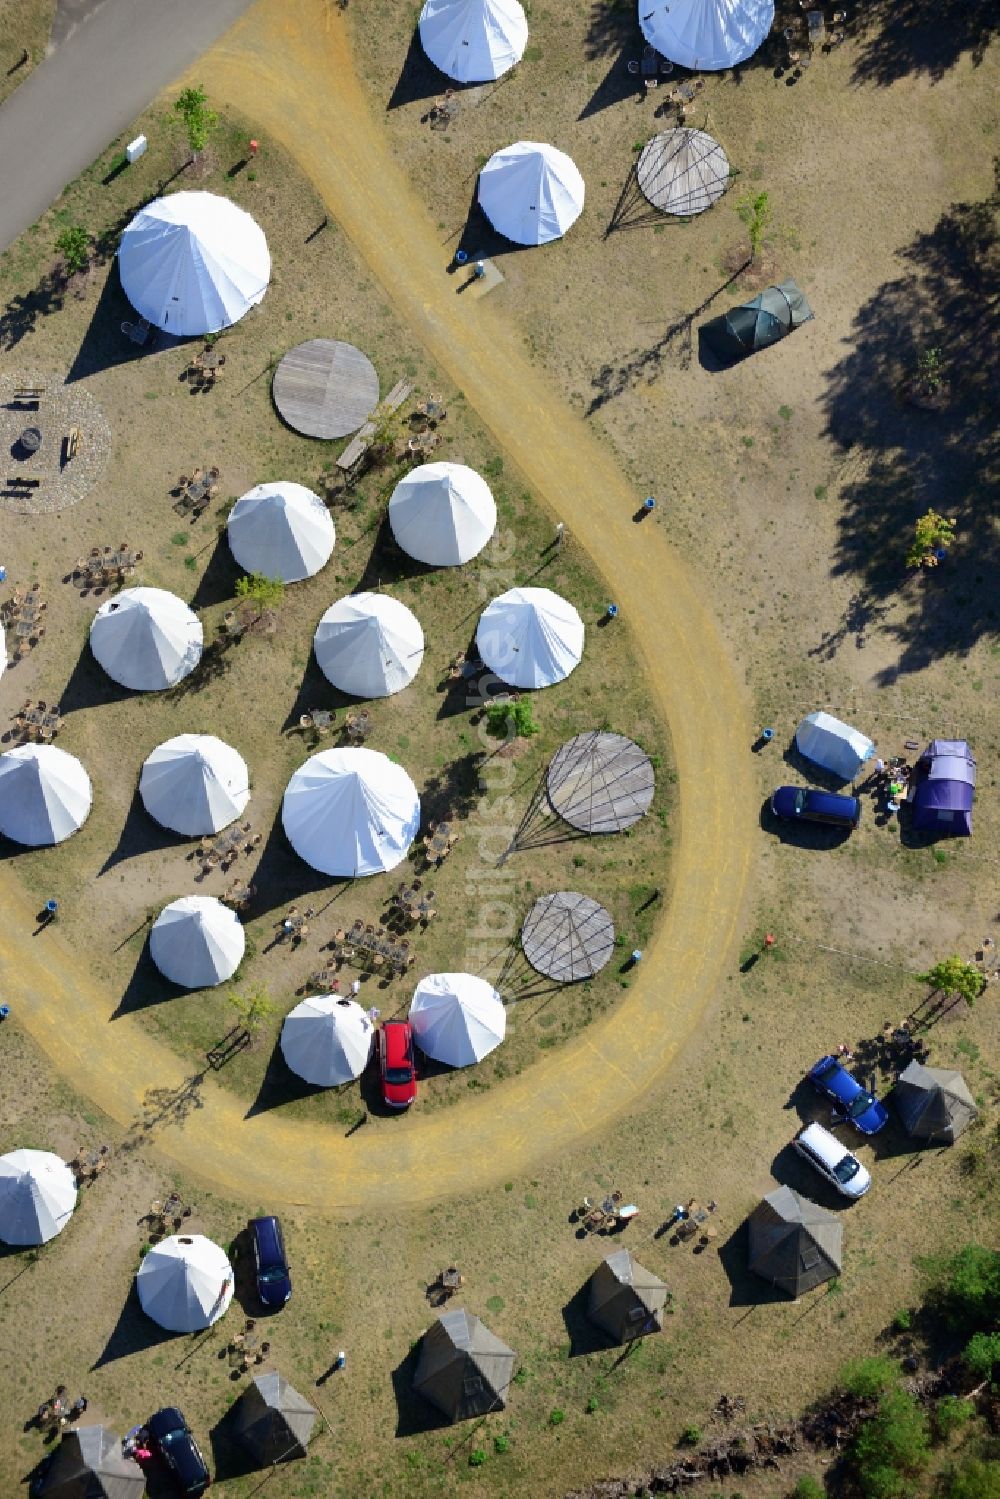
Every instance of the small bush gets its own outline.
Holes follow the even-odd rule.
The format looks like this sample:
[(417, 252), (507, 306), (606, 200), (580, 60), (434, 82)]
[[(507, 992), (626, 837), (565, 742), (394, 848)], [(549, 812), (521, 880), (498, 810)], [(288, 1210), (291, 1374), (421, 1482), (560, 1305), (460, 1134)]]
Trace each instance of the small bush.
[(506, 1453), (510, 1447), (510, 1439), (505, 1435), (499, 1435), (494, 1438), (493, 1445), (495, 1454), (501, 1454)]
[(538, 732), (538, 727), (533, 718), (531, 702), (527, 699), (521, 699), (516, 702), (491, 704), (486, 710), (487, 730), (491, 736), (498, 738), (530, 737)]
[(903, 1333), (909, 1331), (912, 1325), (912, 1313), (907, 1309), (902, 1309), (892, 1318), (891, 1329), (897, 1333)]
[(843, 1388), (850, 1394), (862, 1399), (874, 1398), (898, 1383), (899, 1369), (894, 1361), (882, 1355), (874, 1356), (853, 1360), (844, 1366), (840, 1378)]
[(566, 1418), (565, 1413), (562, 1409), (556, 1408), (550, 1412), (548, 1420), (550, 1426), (554, 1427), (563, 1423)]
[(79, 225), (70, 224), (63, 229), (56, 240), (55, 248), (62, 256), (67, 270), (71, 275), (85, 270), (89, 264), (91, 240), (87, 231)]
[(941, 1476), (934, 1492), (938, 1499), (1000, 1499), (1000, 1464), (976, 1458), (968, 1458), (959, 1466), (951, 1466)]
[(1000, 1362), (1000, 1332), (987, 1333), (981, 1332), (973, 1336), (964, 1350), (963, 1360), (974, 1376), (983, 1379), (991, 1379), (995, 1368)]
[(702, 1434), (700, 1429), (697, 1425), (692, 1423), (685, 1426), (682, 1431), (679, 1438), (679, 1445), (686, 1446), (695, 1447), (701, 1442)]
[(971, 1401), (952, 1395), (947, 1395), (938, 1400), (934, 1408), (933, 1420), (936, 1436), (944, 1442), (975, 1416), (975, 1408)]
[(600, 1408), (598, 1399), (595, 1395), (591, 1395), (588, 1400), (585, 1408), (587, 1413), (590, 1414), (596, 1413)]
[(470, 1452), (468, 1462), (471, 1467), (478, 1467), (483, 1465), (487, 1459), (487, 1455), (485, 1451), (477, 1448)]
[(825, 1492), (820, 1482), (811, 1475), (803, 1475), (798, 1481), (792, 1491), (791, 1499), (824, 1499)]
[(850, 1448), (849, 1458), (866, 1499), (902, 1499), (913, 1492), (911, 1478), (925, 1466), (929, 1445), (929, 1434), (927, 1420), (913, 1396), (899, 1388), (892, 1388), (881, 1394), (877, 1412), (862, 1424)]

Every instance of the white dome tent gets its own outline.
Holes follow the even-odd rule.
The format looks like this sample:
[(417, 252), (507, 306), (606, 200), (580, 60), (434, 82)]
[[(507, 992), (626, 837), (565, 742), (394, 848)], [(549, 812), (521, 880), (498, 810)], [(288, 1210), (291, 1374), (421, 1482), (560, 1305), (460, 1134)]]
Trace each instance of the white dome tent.
[(290, 843), (302, 859), (312, 867), (333, 877), (368, 876), (392, 869), (403, 860), (419, 828), (421, 802), (408, 772), (381, 753), (361, 747), (323, 751), (306, 761), (290, 778), (282, 803), (282, 824)]
[(25, 744), (0, 755), (0, 833), (15, 842), (33, 847), (59, 844), (78, 830), (89, 815), (92, 803), (92, 785), (84, 767), (75, 757), (52, 745)]
[(245, 948), (245, 933), (237, 915), (215, 897), (187, 896), (168, 904), (159, 915), (150, 933), (150, 955), (163, 975), (179, 986), (190, 989), (213, 987), (231, 977), (242, 960)]
[(639, 21), (645, 39), (668, 60), (694, 71), (716, 71), (737, 66), (755, 53), (769, 32), (774, 18), (774, 0), (639, 0)]
[(187, 191), (160, 198), (142, 208), (125, 228), (118, 251), (120, 279), (127, 298), (140, 315), (159, 328), (183, 338), (217, 332), (238, 322), (265, 295), (272, 266), (264, 233), (251, 216), (228, 199), (207, 192)]
[(874, 753), (874, 743), (858, 730), (823, 711), (816, 711), (806, 716), (799, 724), (795, 736), (796, 747), (802, 755), (825, 770), (847, 781), (853, 779), (861, 767)]
[(418, 620), (404, 604), (388, 595), (368, 592), (349, 595), (337, 601), (322, 616), (314, 636), (314, 647), (318, 664), (330, 682), (343, 692), (365, 699), (387, 697), (407, 686), (419, 670), (424, 654), (424, 635)]
[(523, 56), (528, 36), (528, 25), (524, 10), (518, 0), (426, 0), (419, 18), (419, 35), (426, 54), (432, 63), (448, 76), (460, 83), (492, 82), (510, 70)]
[(478, 192), (480, 206), (498, 233), (518, 244), (531, 246), (543, 244), (563, 236), (584, 210), (585, 184), (580, 172), (569, 156), (548, 144), (520, 141), (493, 154), (480, 173)]
[(487, 981), (470, 974), (441, 972), (428, 975), (417, 985), (408, 1016), (418, 1045), (427, 1056), (453, 1067), (464, 1067), (478, 1062), (500, 1045), (505, 1036), (506, 1013), (500, 996)]
[(233, 1268), (224, 1250), (204, 1235), (170, 1236), (151, 1248), (143, 1259), (136, 1277), (136, 1289), (143, 1312), (166, 1330), (186, 1333), (205, 1329), (219, 1320), (229, 1308), (234, 1289)]
[(228, 518), (227, 535), (234, 558), (247, 573), (257, 573), (287, 584), (300, 581), (316, 574), (328, 561), (335, 543), (335, 526), (321, 498), (302, 484), (283, 482), (257, 485), (238, 500)]
[(374, 1025), (362, 1007), (354, 1001), (328, 994), (309, 997), (294, 1007), (283, 1024), (280, 1041), (283, 1056), (290, 1069), (309, 1083), (321, 1087), (337, 1086), (351, 1081), (361, 1075), (370, 1060), (374, 1038)]
[(388, 505), (388, 517), (395, 540), (409, 556), (430, 566), (457, 566), (465, 563), (478, 554), (493, 535), (497, 518), (496, 506), (489, 487), (479, 474), (464, 464), (436, 462), (417, 466), (396, 485)]
[(0, 1240), (15, 1246), (39, 1245), (50, 1240), (62, 1231), (74, 1211), (77, 1198), (77, 1190), (73, 1172), (59, 1156), (50, 1152), (33, 1149), (18, 1149), (0, 1157)]
[(139, 792), (146, 810), (162, 827), (187, 836), (201, 836), (218, 832), (242, 814), (250, 798), (248, 767), (241, 755), (233, 748), (212, 735), (183, 734), (166, 741), (155, 748), (145, 761), (140, 775)]
[(200, 661), (203, 645), (203, 629), (199, 619), (179, 597), (158, 588), (138, 587), (125, 590), (101, 606), (91, 624), (90, 643), (94, 656), (107, 674), (121, 685), (137, 691), (158, 691), (174, 685), (190, 673)]
[(512, 588), (491, 602), (483, 612), (477, 629), (476, 642), (483, 661), (503, 682), (519, 688), (537, 689), (555, 684), (569, 675), (582, 658), (584, 643), (584, 625), (576, 609), (565, 599), (547, 588)]

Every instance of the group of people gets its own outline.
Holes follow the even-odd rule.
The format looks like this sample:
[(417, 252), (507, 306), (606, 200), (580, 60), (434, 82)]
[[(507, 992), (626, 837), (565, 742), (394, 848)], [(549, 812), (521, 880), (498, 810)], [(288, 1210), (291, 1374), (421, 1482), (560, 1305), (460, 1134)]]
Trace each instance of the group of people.
[(66, 1400), (66, 1385), (59, 1385), (52, 1397), (41, 1405), (36, 1412), (35, 1424), (44, 1430), (51, 1431), (62, 1429), (80, 1419), (87, 1409), (88, 1405), (87, 1399), (83, 1394), (70, 1405)]
[(908, 789), (915, 772), (903, 757), (896, 757), (887, 762), (880, 758), (875, 761), (874, 768), (863, 789), (870, 789), (878, 801), (882, 803), (885, 811), (891, 815), (897, 814)]

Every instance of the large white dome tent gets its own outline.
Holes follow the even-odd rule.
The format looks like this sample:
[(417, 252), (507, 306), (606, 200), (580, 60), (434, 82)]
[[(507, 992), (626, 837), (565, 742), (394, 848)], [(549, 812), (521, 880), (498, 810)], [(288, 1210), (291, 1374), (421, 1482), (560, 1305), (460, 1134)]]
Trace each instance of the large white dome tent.
[(755, 53), (769, 33), (774, 17), (774, 0), (639, 0), (638, 15), (644, 37), (662, 56), (683, 67), (696, 71), (716, 71), (737, 66)]
[(89, 815), (92, 803), (92, 786), (86, 770), (75, 757), (52, 745), (24, 744), (0, 755), (0, 833), (15, 842), (34, 847), (60, 843), (78, 830)]
[(464, 1067), (478, 1062), (500, 1045), (505, 1036), (506, 1014), (501, 997), (488, 982), (472, 974), (461, 972), (441, 972), (428, 975), (417, 985), (408, 1016), (419, 1047), (427, 1055), (452, 1067)]
[(214, 897), (189, 896), (180, 898), (165, 907), (153, 925), (150, 936), (150, 956), (163, 975), (181, 987), (192, 989), (213, 987), (231, 977), (241, 963), (245, 949), (245, 934), (237, 914)]
[(370, 1058), (374, 1039), (374, 1023), (357, 1002), (329, 994), (310, 996), (294, 1007), (283, 1024), (280, 1040), (282, 1053), (289, 1068), (308, 1083), (323, 1087), (337, 1086), (352, 1081), (363, 1072)]
[(476, 471), (461, 463), (435, 462), (414, 467), (395, 487), (388, 506), (388, 518), (396, 542), (412, 558), (432, 566), (455, 566), (464, 564), (478, 554), (491, 538), (496, 526), (497, 510), (490, 488)]
[(314, 647), (317, 661), (328, 680), (341, 691), (365, 699), (386, 697), (405, 688), (420, 669), (424, 653), (424, 638), (422, 629), (414, 614), (400, 601), (386, 594), (365, 592), (349, 595), (337, 601), (322, 616), (314, 636)]
[(243, 813), (250, 798), (248, 767), (241, 755), (230, 746), (212, 735), (183, 734), (166, 741), (155, 748), (145, 761), (140, 775), (139, 792), (147, 812), (162, 826), (186, 836), (202, 836), (219, 832)]
[(174, 685), (194, 670), (202, 655), (203, 629), (200, 620), (182, 600), (168, 591), (149, 587), (136, 587), (120, 593), (100, 606), (91, 625), (90, 644), (95, 657), (108, 676), (121, 685), (137, 691), (158, 691)]
[(419, 829), (420, 803), (415, 786), (405, 770), (382, 753), (359, 747), (323, 751), (311, 757), (291, 776), (282, 803), (282, 825), (293, 848), (308, 865), (332, 877), (368, 876), (393, 869), (403, 860)]
[(418, 26), (421, 42), (430, 61), (449, 77), (460, 83), (492, 82), (510, 70), (523, 56), (528, 36), (528, 22), (519, 0), (426, 0), (420, 15)]
[(478, 197), (481, 208), (498, 233), (518, 244), (532, 246), (543, 244), (563, 236), (583, 211), (585, 196), (585, 184), (580, 172), (569, 156), (548, 144), (520, 141), (493, 154), (482, 169), (479, 180)]
[(143, 1259), (136, 1277), (136, 1289), (143, 1312), (166, 1330), (187, 1333), (205, 1329), (219, 1320), (229, 1307), (234, 1291), (234, 1269), (223, 1249), (204, 1235), (170, 1236), (152, 1247)]
[(334, 523), (323, 501), (305, 486), (287, 481), (259, 484), (239, 498), (227, 519), (227, 537), (235, 560), (248, 573), (258, 573), (287, 584), (303, 580), (317, 573), (329, 559), (335, 543)]
[(490, 603), (481, 615), (476, 636), (477, 647), (484, 662), (502, 681), (518, 688), (537, 689), (555, 684), (569, 675), (582, 658), (585, 631), (583, 622), (574, 606), (553, 591), (544, 588), (522, 587), (508, 590)]
[(272, 265), (264, 234), (253, 218), (230, 200), (207, 192), (185, 191), (160, 198), (141, 209), (126, 227), (117, 252), (122, 289), (137, 312), (155, 326), (180, 337), (197, 336), (217, 332), (237, 322), (265, 296)]
[(47, 1151), (27, 1148), (12, 1151), (0, 1157), (0, 1240), (11, 1245), (39, 1245), (55, 1237), (68, 1223), (76, 1205), (77, 1189), (73, 1172), (59, 1156)]

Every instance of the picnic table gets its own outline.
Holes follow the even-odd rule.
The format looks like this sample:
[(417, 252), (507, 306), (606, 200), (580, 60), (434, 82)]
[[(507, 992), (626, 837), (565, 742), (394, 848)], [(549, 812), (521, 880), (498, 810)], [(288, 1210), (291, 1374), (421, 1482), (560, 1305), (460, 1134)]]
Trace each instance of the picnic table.
[(26, 704), (15, 717), (16, 727), (29, 739), (51, 740), (63, 725), (58, 706), (50, 708), (43, 702)]
[(353, 740), (363, 741), (367, 736), (371, 728), (370, 716), (366, 709), (358, 712), (349, 712), (346, 717), (345, 724), (347, 735)]
[(132, 574), (138, 562), (142, 560), (143, 553), (132, 549), (127, 542), (121, 542), (118, 548), (93, 548), (89, 556), (77, 560), (73, 572), (74, 578), (83, 577), (89, 585), (97, 581), (105, 581), (114, 576), (120, 577)]
[(221, 472), (216, 466), (205, 469), (198, 467), (191, 476), (181, 475), (177, 483), (182, 493), (174, 507), (177, 513), (185, 514), (192, 510), (200, 515), (212, 498), (218, 494), (218, 480)]
[(415, 422), (424, 424), (430, 427), (434, 427), (440, 422), (445, 420), (447, 416), (447, 409), (438, 397), (433, 396), (415, 406), (410, 418), (411, 424)]
[(447, 856), (459, 838), (459, 834), (448, 821), (441, 823), (423, 839), (427, 861), (440, 864)]
[(376, 967), (386, 964), (393, 969), (403, 972), (415, 961), (409, 950), (409, 940), (394, 941), (381, 929), (357, 919), (347, 931), (340, 930), (335, 934), (332, 945), (340, 960), (350, 961), (358, 950)]
[(329, 731), (333, 726), (335, 719), (335, 712), (332, 710), (312, 709), (301, 715), (300, 720), (300, 725), (303, 729), (314, 728), (321, 734)]
[(262, 841), (262, 834), (253, 834), (252, 823), (241, 824), (237, 824), (222, 832), (210, 842), (204, 842), (196, 849), (196, 854), (203, 862), (203, 868), (206, 873), (217, 864), (226, 864), (232, 861), (241, 846), (248, 852)]

